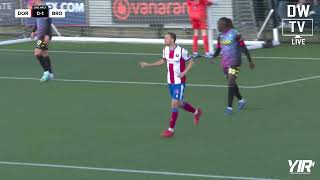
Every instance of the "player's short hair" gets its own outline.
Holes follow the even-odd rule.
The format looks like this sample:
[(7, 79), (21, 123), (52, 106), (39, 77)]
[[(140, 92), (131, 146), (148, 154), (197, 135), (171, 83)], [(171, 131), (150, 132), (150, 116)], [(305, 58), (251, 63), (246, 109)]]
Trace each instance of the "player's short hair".
[(176, 42), (176, 34), (172, 32), (167, 32), (166, 35), (169, 35), (173, 40), (174, 38), (174, 42)]
[(233, 28), (233, 26), (234, 28), (233, 23), (231, 19), (226, 17), (223, 17), (218, 20), (224, 22), (224, 24), (228, 27)]

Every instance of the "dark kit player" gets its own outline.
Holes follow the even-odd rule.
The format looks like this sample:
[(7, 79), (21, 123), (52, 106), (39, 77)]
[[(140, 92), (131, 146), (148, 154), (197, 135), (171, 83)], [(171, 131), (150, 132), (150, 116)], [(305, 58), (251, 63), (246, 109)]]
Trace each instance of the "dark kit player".
[[(50, 41), (52, 37), (51, 19), (49, 18), (36, 18), (36, 22), (32, 31), (31, 36), (32, 39), (36, 37), (38, 41), (37, 42), (34, 52), (35, 57), (37, 58), (40, 63), (42, 67), (44, 72), (42, 78), (39, 80), (42, 82), (48, 81), (53, 79), (54, 77), (51, 66), (51, 63), (48, 52), (48, 48)], [(44, 0), (33, 0), (33, 6), (41, 6), (45, 5), (43, 1)]]
[(232, 107), (234, 96), (236, 96), (238, 100), (238, 110), (242, 110), (245, 106), (246, 102), (241, 95), (239, 88), (236, 82), (239, 72), (241, 64), (241, 54), (242, 52), (247, 56), (251, 70), (255, 68), (255, 64), (252, 62), (251, 57), (247, 48), (244, 42), (241, 37), (241, 35), (237, 30), (233, 29), (233, 24), (231, 19), (224, 17), (219, 19), (218, 24), (218, 29), (221, 33), (218, 37), (218, 42), (216, 51), (213, 58), (217, 57), (222, 51), (222, 58), (221, 65), (226, 76), (228, 81), (228, 107), (226, 108), (225, 115), (231, 115), (233, 110)]

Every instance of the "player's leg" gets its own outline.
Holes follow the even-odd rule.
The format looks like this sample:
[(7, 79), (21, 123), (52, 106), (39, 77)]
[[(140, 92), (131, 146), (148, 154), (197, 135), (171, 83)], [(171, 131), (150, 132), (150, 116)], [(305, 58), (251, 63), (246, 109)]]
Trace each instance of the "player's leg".
[(242, 100), (243, 98), (241, 94), (238, 86), (236, 82), (235, 84), (235, 95), (238, 100)]
[(174, 135), (174, 131), (177, 119), (178, 119), (179, 111), (178, 106), (179, 108), (179, 100), (175, 99), (172, 99), (171, 102), (171, 115), (169, 124), (169, 128), (162, 133), (161, 136), (161, 137), (168, 138), (173, 136)]
[[(172, 137), (173, 135), (174, 130), (176, 121), (177, 121), (178, 115), (178, 104), (179, 105), (177, 101), (179, 100), (176, 97), (175, 89), (175, 85), (173, 84), (168, 84), (168, 87), (170, 95), (172, 100), (171, 101), (171, 114), (169, 128), (162, 133), (161, 136), (162, 137), (166, 138), (168, 137)], [(175, 105), (176, 103), (177, 105)]]
[(48, 70), (46, 64), (44, 60), (44, 57), (42, 55), (42, 50), (37, 48), (35, 48), (34, 51), (34, 55), (39, 62), (41, 66), (42, 67), (44, 72)]
[[(234, 76), (235, 76), (234, 81), (234, 95), (238, 100), (238, 109), (239, 111), (243, 109), (245, 107), (246, 103), (246, 102), (242, 95), (241, 95), (239, 87), (236, 81), (237, 81), (237, 76), (238, 78), (240, 68), (239, 67), (235, 67), (233, 68), (228, 68), (224, 70), (227, 75), (227, 77), (229, 77), (229, 75)], [(229, 78), (228, 78), (228, 82), (230, 81)]]
[(194, 116), (194, 124), (197, 125), (199, 124), (199, 121), (202, 114), (202, 110), (199, 108), (197, 108), (197, 109), (192, 106), (193, 105), (185, 101), (181, 101), (180, 106), (180, 108), (184, 109), (184, 110), (193, 114)]
[(50, 60), (48, 49), (42, 51), (42, 55), (44, 58), (44, 60), (48, 69), (49, 73), (49, 80), (53, 80), (54, 78), (54, 76), (51, 63), (51, 58)]
[(43, 73), (44, 71), (42, 78), (39, 80), (42, 82), (47, 81), (49, 78), (49, 70), (42, 53), (43, 53), (43, 51), (41, 47), (42, 42), (43, 42), (42, 40), (38, 40), (37, 45), (34, 51), (34, 54), (37, 59), (42, 67), (43, 69)]
[(236, 82), (235, 84), (235, 95), (238, 100), (238, 109), (239, 111), (243, 109), (245, 107), (246, 103), (245, 99), (243, 97), (240, 92), (240, 90)]
[(202, 114), (202, 110), (199, 108), (197, 109), (193, 107), (194, 106), (189, 103), (184, 101), (183, 102), (185, 89), (185, 84), (177, 84), (179, 85), (174, 85), (175, 88), (173, 89), (172, 96), (173, 100), (178, 100), (178, 107), (176, 103), (176, 101), (173, 101), (171, 105), (171, 106), (173, 109), (177, 108), (177, 107), (182, 109), (188, 112), (193, 113), (194, 117), (194, 123), (197, 125), (199, 123), (200, 117)]
[(209, 44), (208, 40), (207, 29), (206, 31), (207, 26), (206, 22), (202, 22), (202, 27), (201, 27), (202, 29), (201, 30), (203, 42), (204, 47), (205, 51), (205, 55), (204, 57), (208, 58), (212, 58), (212, 56), (209, 51)]
[(168, 130), (172, 132), (174, 131), (175, 125), (178, 117), (179, 111), (179, 107), (180, 101), (176, 99), (172, 99), (171, 102), (171, 115), (169, 128)]
[(228, 98), (227, 107), (225, 113), (225, 115), (230, 115), (232, 114), (233, 106), (233, 101), (236, 91), (236, 86), (235, 88), (236, 80), (236, 76), (232, 74), (229, 73), (227, 78), (228, 82)]
[(178, 100), (180, 100), (179, 107), (188, 112), (192, 113), (194, 116), (194, 121), (195, 125), (198, 125), (200, 118), (202, 114), (202, 110), (199, 108), (195, 109), (193, 105), (185, 101), (183, 101), (184, 97), (185, 86), (183, 83), (181, 86), (180, 96), (179, 94), (180, 99)]
[(176, 123), (179, 113), (179, 108), (181, 105), (181, 100), (183, 99), (184, 85), (185, 84), (170, 84), (168, 85), (169, 87), (170, 95), (172, 100), (171, 101), (171, 115), (170, 119), (169, 128), (162, 133), (161, 136), (164, 137), (171, 137), (173, 136)]
[(199, 37), (198, 39), (199, 33), (199, 29), (193, 29), (194, 33), (193, 38), (193, 57), (196, 58), (200, 57), (198, 50), (199, 47), (198, 44)]
[[(233, 107), (232, 109), (233, 104), (233, 100), (237, 93), (237, 87), (236, 80), (238, 76), (239, 72), (239, 67), (224, 67), (224, 73), (226, 74), (228, 83), (228, 105), (225, 112), (225, 115), (231, 115), (232, 113)], [(238, 95), (240, 95), (239, 88), (238, 90)]]
[(204, 57), (208, 58), (212, 58), (212, 56), (209, 51), (209, 44), (207, 32), (208, 27), (207, 22), (207, 20), (205, 19), (201, 19), (199, 23), (199, 24), (201, 31), (203, 42), (204, 47), (205, 51), (205, 55)]
[(44, 41), (41, 47), (42, 51), (42, 54), (44, 58), (46, 64), (48, 68), (49, 74), (48, 80), (53, 80), (54, 78), (53, 70), (52, 69), (51, 60), (49, 56), (49, 51), (48, 53), (49, 46), (51, 39), (51, 37), (48, 43), (44, 43)]
[(199, 33), (199, 21), (195, 19), (191, 19), (192, 26), (193, 32), (194, 30), (193, 39), (193, 58), (199, 58), (200, 56), (198, 52), (198, 43), (199, 37), (198, 39)]

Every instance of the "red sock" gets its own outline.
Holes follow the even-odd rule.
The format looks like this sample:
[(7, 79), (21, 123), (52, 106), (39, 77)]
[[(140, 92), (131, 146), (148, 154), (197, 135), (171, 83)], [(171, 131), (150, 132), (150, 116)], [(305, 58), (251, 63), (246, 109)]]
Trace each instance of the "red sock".
[(198, 36), (193, 36), (193, 52), (198, 52)]
[(173, 129), (175, 128), (175, 126), (178, 116), (178, 109), (174, 108), (172, 109), (172, 113), (170, 121), (170, 126), (169, 127)]
[(196, 109), (190, 104), (186, 102), (184, 102), (182, 107), (185, 111), (193, 113), (195, 113)]
[(205, 34), (203, 37), (202, 35), (204, 46), (205, 52), (208, 53), (209, 51), (208, 38), (207, 34), (206, 36)]

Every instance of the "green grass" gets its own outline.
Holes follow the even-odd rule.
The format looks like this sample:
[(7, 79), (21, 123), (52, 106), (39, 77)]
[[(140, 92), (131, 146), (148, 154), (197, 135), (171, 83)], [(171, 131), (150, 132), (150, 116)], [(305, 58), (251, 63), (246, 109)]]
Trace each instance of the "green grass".
[(18, 37), (15, 35), (1, 35), (0, 33), (0, 43), (2, 41), (15, 39)]
[[(170, 100), (166, 86), (156, 85), (113, 84), (107, 83), (62, 82), (58, 81), (46, 83), (29, 80), (0, 79), (2, 94), (0, 104), (0, 138), (1, 144), (0, 161), (8, 161), (128, 169), (177, 172), (232, 176), (257, 177), (302, 180), (300, 179), (315, 180), (320, 179), (319, 164), (320, 160), (319, 129), (320, 123), (318, 115), (320, 79), (316, 79), (256, 89), (241, 89), (248, 102), (248, 107), (242, 112), (229, 117), (222, 116), (226, 104), (226, 89), (210, 87), (187, 87), (185, 96), (187, 101), (204, 109), (204, 115), (199, 126), (194, 128), (191, 115), (181, 111), (177, 124), (176, 135), (173, 139), (160, 139), (159, 134), (167, 127), (170, 111), (169, 104)], [(57, 79), (132, 81), (147, 82), (166, 82), (166, 67), (140, 70), (137, 65), (139, 61), (150, 61), (158, 59), (160, 55), (101, 54), (52, 52), (51, 55)], [(320, 60), (255, 58), (257, 69), (251, 72), (245, 62), (241, 71), (239, 81), (240, 85), (255, 86), (320, 75)], [(103, 179), (128, 179), (132, 180), (150, 179), (154, 180), (167, 179), (187, 180), (204, 178), (168, 176), (55, 168), (0, 165), (0, 177), (5, 180), (38, 179), (54, 180)], [(0, 77), (17, 77), (40, 78), (41, 70), (31, 51), (8, 51), (0, 50)], [(162, 46), (157, 45), (94, 44), (88, 43), (53, 43), (51, 50), (58, 51), (145, 53), (160, 54)], [(212, 65), (201, 58), (188, 76), (188, 83), (225, 85), (226, 83), (218, 64)], [(277, 48), (252, 51), (252, 57), (319, 57), (319, 45), (314, 44), (302, 47), (295, 47), (284, 45)], [(310, 175), (289, 175), (288, 159), (311, 159), (317, 162)], [(1, 49), (22, 50), (33, 50), (34, 43), (26, 43), (0, 47)]]

